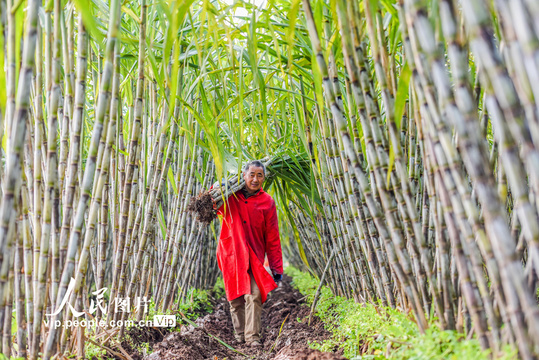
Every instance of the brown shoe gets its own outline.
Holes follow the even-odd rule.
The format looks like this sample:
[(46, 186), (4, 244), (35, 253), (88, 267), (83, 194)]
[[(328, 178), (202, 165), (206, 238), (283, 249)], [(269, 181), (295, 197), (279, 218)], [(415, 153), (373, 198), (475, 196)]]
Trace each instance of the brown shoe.
[(238, 343), (243, 344), (245, 342), (244, 335), (234, 335), (235, 339)]
[(261, 348), (262, 346), (262, 345), (259, 341), (255, 340), (250, 342), (247, 345), (253, 348)]

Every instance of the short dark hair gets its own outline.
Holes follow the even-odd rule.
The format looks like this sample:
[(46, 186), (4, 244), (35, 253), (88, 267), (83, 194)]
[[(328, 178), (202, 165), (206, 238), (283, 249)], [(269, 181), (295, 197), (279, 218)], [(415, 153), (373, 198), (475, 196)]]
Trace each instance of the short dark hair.
[(244, 173), (248, 171), (251, 166), (257, 167), (261, 167), (263, 169), (264, 175), (265, 177), (266, 173), (266, 169), (265, 166), (261, 161), (257, 160), (252, 160), (245, 164), (243, 171)]

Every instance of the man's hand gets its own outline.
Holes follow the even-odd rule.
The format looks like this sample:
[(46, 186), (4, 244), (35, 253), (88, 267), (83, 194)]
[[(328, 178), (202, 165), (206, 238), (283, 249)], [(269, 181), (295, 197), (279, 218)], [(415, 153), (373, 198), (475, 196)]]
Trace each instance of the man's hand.
[(282, 274), (273, 274), (273, 278), (276, 283), (278, 283), (282, 281)]
[(217, 181), (209, 188), (212, 189), (216, 187), (220, 187), (224, 188), (227, 187), (227, 180), (223, 178), (221, 184), (219, 184), (219, 181)]

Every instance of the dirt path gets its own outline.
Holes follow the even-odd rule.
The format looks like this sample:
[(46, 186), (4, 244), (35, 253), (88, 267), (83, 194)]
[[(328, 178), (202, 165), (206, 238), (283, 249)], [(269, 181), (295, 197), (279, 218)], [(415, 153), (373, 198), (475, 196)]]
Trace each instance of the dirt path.
[[(303, 302), (303, 295), (293, 288), (290, 284), (291, 278), (286, 276), (280, 288), (271, 293), (263, 308), (262, 320), (263, 332), (263, 349), (253, 349), (235, 341), (229, 310), (229, 306), (225, 299), (221, 299), (218, 303), (213, 314), (210, 314), (196, 320), (197, 328), (191, 326), (183, 327), (181, 332), (173, 332), (165, 336), (163, 340), (153, 345), (153, 353), (146, 357), (147, 360), (175, 359), (198, 360), (233, 360), (250, 358), (260, 360), (339, 360), (345, 358), (337, 354), (331, 353), (324, 353), (308, 348), (308, 342), (323, 340), (329, 338), (330, 333), (324, 329), (320, 320), (314, 316), (311, 326), (307, 325), (309, 309)], [(215, 336), (235, 348), (238, 352), (229, 349), (207, 334)]]

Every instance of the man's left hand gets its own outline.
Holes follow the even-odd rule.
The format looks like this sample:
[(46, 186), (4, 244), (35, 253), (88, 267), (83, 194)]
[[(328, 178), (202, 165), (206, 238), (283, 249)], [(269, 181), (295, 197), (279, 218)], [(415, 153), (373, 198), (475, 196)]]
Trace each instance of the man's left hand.
[(282, 280), (282, 274), (273, 274), (273, 278), (276, 283), (281, 282)]

